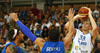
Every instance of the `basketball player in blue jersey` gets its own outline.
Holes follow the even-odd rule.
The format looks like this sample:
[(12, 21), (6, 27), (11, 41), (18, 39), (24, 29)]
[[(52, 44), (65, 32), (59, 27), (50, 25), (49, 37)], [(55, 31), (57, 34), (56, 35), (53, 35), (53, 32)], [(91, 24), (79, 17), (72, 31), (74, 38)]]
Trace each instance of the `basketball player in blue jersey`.
[[(82, 31), (79, 30), (74, 28), (73, 32), (74, 32), (73, 47), (72, 47), (72, 50), (71, 53), (91, 53), (92, 49), (93, 49), (93, 45), (95, 43), (96, 35), (97, 35), (97, 26), (92, 16), (92, 11), (90, 10), (90, 8), (87, 8), (87, 7), (82, 7), (82, 8), (87, 8), (89, 10), (88, 16), (89, 20), (85, 20), (83, 21), (83, 25), (82, 25)], [(78, 18), (81, 18), (85, 16), (81, 16), (77, 14), (73, 19), (73, 21), (77, 20)], [(66, 26), (66, 29), (68, 29), (70, 27), (69, 24), (71, 24), (68, 21), (65, 26)], [(92, 32), (91, 33), (89, 33), (89, 30), (92, 28)], [(90, 22), (89, 21), (90, 20)], [(91, 26), (93, 26), (91, 27)], [(91, 22), (91, 23), (90, 22)]]
[(23, 42), (23, 34), (20, 30), (14, 29), (15, 30), (11, 29), (8, 33), (7, 36), (8, 38), (11, 42), (6, 45), (5, 46), (3, 50), (2, 49), (2, 53), (22, 53), (21, 48), (19, 48), (19, 46), (21, 42), (22, 40)]
[(73, 19), (72, 18), (74, 17), (74, 13), (73, 9), (69, 9), (69, 15), (68, 13), (69, 21), (70, 25), (69, 23), (70, 28), (69, 26), (69, 31), (65, 38), (63, 38), (63, 42), (59, 41), (60, 39), (60, 35), (59, 37), (60, 34), (58, 29), (54, 28), (49, 31), (49, 38), (50, 40), (46, 42), (42, 39), (40, 38), (38, 38), (33, 34), (31, 32), (27, 27), (20, 22), (16, 13), (11, 13), (10, 15), (14, 20), (15, 22), (16, 20), (16, 24), (17, 23), (19, 27), (26, 36), (28, 37), (36, 44), (40, 47), (41, 53), (66, 53), (67, 47), (70, 43), (72, 41), (73, 29), (74, 28)]

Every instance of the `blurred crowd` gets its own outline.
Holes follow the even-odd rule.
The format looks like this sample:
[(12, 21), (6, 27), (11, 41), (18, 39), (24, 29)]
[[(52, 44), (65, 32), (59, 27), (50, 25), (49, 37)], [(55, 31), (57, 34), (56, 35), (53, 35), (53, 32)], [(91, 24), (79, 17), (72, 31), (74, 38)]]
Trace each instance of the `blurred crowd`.
[[(68, 22), (68, 18), (64, 17), (67, 16), (68, 11), (64, 11), (64, 9), (59, 10), (57, 5), (55, 5), (55, 11), (51, 11), (51, 7), (49, 4), (47, 7), (45, 13), (43, 13), (43, 10), (39, 9), (37, 9), (37, 5), (38, 4), (34, 3), (33, 8), (29, 10), (27, 10), (27, 7), (24, 7), (22, 12), (17, 11), (16, 13), (17, 13), (19, 18), (21, 22), (29, 28), (33, 34), (35, 34), (36, 37), (38, 37), (42, 38), (46, 41), (50, 40), (48, 38), (48, 33), (49, 29), (55, 28), (59, 28), (60, 34), (60, 39), (61, 41), (63, 37), (64, 38), (68, 31), (66, 30), (64, 26), (66, 22), (67, 23)], [(14, 9), (10, 9), (12, 10), (6, 12), (2, 11), (0, 13), (0, 52), (1, 52), (5, 45), (9, 43), (10, 42), (7, 37), (7, 32), (12, 29), (19, 29), (18, 25), (16, 24), (9, 15), (9, 13), (13, 13), (14, 11)], [(98, 6), (97, 5), (96, 10), (91, 11), (94, 13), (92, 13), (95, 21), (96, 21), (98, 29), (98, 33), (97, 37), (95, 41), (96, 41), (95, 43), (93, 52), (95, 53), (99, 53), (100, 51), (100, 27), (99, 29), (100, 25), (100, 7)], [(32, 53), (39, 53), (40, 51), (38, 46), (31, 41), (28, 37), (24, 36), (24, 41), (22, 41), (22, 44), (21, 42), (20, 47), (27, 51), (27, 52)], [(74, 27), (78, 29), (82, 30), (82, 23), (83, 21), (79, 19), (78, 20), (74, 22)], [(72, 44), (68, 47), (67, 52), (70, 53), (72, 45)], [(78, 12), (78, 9), (76, 9), (74, 8), (75, 12), (75, 16)], [(73, 8), (73, 5), (71, 5), (70, 8)]]

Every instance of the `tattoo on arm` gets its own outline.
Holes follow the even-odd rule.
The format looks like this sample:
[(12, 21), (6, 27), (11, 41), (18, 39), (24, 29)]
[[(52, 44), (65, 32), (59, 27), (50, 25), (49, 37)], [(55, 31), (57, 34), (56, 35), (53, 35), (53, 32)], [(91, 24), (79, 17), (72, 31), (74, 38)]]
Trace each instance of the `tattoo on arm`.
[(15, 46), (13, 45), (9, 45), (9, 49), (10, 53), (17, 53), (17, 50)]

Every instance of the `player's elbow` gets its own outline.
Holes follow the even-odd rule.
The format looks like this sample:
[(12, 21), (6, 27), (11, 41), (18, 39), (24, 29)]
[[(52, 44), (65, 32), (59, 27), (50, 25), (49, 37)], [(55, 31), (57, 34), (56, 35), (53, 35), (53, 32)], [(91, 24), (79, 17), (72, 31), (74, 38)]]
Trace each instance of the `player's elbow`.
[(66, 24), (65, 24), (65, 29), (69, 30), (68, 29), (68, 25)]
[(96, 32), (98, 31), (98, 28), (96, 27), (92, 30)]

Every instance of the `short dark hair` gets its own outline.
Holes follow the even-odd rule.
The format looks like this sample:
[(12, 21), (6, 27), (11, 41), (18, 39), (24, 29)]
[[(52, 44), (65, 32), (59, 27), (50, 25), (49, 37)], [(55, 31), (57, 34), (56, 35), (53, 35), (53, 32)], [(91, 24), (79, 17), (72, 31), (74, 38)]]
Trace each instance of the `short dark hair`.
[[(10, 41), (14, 41), (16, 39), (14, 38), (13, 40), (14, 30), (15, 29), (12, 29), (8, 31), (7, 36)], [(19, 35), (19, 30), (17, 30), (17, 35)]]
[(36, 25), (39, 26), (40, 28), (40, 25)]
[(98, 4), (96, 7), (100, 8), (100, 6)]
[(54, 29), (50, 29), (49, 33), (49, 37), (50, 41), (55, 42), (59, 41), (59, 39), (60, 33), (58, 28), (52, 28)]
[(38, 49), (34, 49), (34, 51), (38, 51)]
[(51, 21), (55, 20), (56, 23), (56, 19), (54, 19)]
[(37, 4), (35, 3), (33, 4), (37, 6)]
[(44, 18), (47, 20), (48, 20), (48, 18)]

